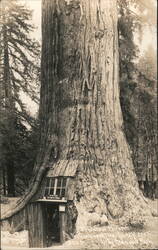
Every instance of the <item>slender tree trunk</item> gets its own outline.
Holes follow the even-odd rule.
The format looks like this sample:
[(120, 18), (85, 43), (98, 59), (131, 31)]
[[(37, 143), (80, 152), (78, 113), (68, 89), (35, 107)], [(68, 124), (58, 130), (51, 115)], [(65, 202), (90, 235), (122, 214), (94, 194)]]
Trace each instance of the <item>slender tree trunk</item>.
[[(11, 84), (10, 79), (10, 72), (9, 59), (8, 42), (7, 31), (5, 25), (3, 28), (3, 35), (2, 33), (4, 45), (3, 61), (4, 67), (3, 78), (5, 101), (5, 108), (7, 121), (6, 125), (7, 125), (8, 136), (8, 140), (7, 142), (9, 150), (9, 153), (12, 154), (12, 139), (14, 131), (15, 121), (15, 103), (13, 99), (13, 93)], [(12, 158), (13, 157), (6, 157), (8, 158), (4, 161), (6, 162), (7, 180), (8, 192), (8, 196), (15, 196), (15, 180), (14, 162)]]
[[(40, 116), (41, 122), (41, 138), (40, 151), (34, 171), (35, 175), (30, 191), (15, 209), (15, 213), (27, 203), (37, 190), (43, 175), (47, 168), (51, 167), (56, 168), (66, 168), (70, 165), (76, 169), (75, 185), (76, 203), (79, 213), (79, 220), (83, 210), (94, 211), (100, 214), (105, 213), (114, 218), (124, 218), (132, 216), (135, 208), (135, 213), (141, 210), (139, 207), (144, 205), (142, 197), (139, 190), (128, 146), (123, 131), (123, 122), (119, 99), (118, 70), (119, 66), (118, 61), (117, 13), (116, 0), (76, 0), (72, 1), (60, 0), (43, 0), (42, 5), (42, 64)], [(4, 215), (7, 216), (11, 215), (11, 213)]]
[(7, 184), (8, 196), (10, 197), (14, 197), (15, 195), (15, 180), (14, 165), (13, 166), (14, 162), (11, 161), (7, 163)]
[(3, 191), (4, 189), (3, 193), (5, 197), (7, 193), (6, 190), (6, 173), (4, 168), (3, 170)]

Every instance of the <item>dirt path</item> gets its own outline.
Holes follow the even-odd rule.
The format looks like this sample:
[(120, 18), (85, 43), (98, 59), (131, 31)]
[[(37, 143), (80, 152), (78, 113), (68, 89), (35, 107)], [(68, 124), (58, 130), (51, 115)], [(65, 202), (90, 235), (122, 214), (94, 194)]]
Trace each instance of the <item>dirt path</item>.
[[(90, 227), (79, 233), (73, 239), (66, 242), (62, 245), (55, 245), (49, 248), (40, 248), (43, 249), (55, 250), (53, 249), (112, 249), (158, 249), (158, 217), (149, 217), (147, 226), (144, 230), (140, 231), (132, 231), (127, 227), (120, 227), (117, 225), (112, 224), (108, 226), (104, 227)], [(27, 248), (24, 246), (28, 246), (28, 242), (27, 231), (13, 234), (12, 235), (7, 232), (2, 232), (2, 242), (3, 244), (1, 250), (33, 250), (38, 248)], [(158, 212), (158, 201), (151, 202), (151, 208)]]

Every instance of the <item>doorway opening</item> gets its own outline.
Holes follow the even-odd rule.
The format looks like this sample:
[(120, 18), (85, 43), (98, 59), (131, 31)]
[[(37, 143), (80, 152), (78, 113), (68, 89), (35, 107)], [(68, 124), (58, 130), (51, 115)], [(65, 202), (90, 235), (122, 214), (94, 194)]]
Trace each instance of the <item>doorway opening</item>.
[(46, 213), (46, 223), (47, 241), (47, 245), (48, 247), (56, 243), (60, 243), (60, 229), (59, 212), (59, 206), (54, 204), (51, 204), (47, 203), (45, 207)]

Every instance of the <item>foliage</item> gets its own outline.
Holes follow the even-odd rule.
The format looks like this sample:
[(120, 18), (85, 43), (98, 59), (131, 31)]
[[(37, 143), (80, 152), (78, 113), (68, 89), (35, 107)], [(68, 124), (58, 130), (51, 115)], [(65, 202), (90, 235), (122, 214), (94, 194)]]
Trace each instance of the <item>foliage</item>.
[[(142, 31), (144, 25), (155, 25), (153, 11), (155, 14), (153, 1), (137, 1), (119, 0), (119, 20), (118, 24), (119, 32), (119, 41), (120, 63), (120, 96), (121, 106), (123, 113), (125, 134), (132, 151), (133, 161), (139, 178), (147, 178), (148, 175), (148, 180), (153, 181), (148, 174), (149, 167), (155, 168), (156, 160), (156, 147), (157, 143), (156, 136), (156, 125), (157, 121), (155, 113), (157, 104), (156, 97), (154, 92), (156, 87), (156, 64), (155, 60), (156, 56), (155, 52), (150, 46), (143, 57), (139, 58), (139, 51), (134, 39), (134, 35), (138, 32)], [(147, 177), (144, 177), (144, 172)]]
[(11, 134), (9, 130), (8, 132), (8, 127), (6, 126), (6, 122), (0, 122), (0, 128), (1, 136), (3, 136), (3, 140), (1, 142), (1, 155), (0, 159), (2, 167), (3, 166), (7, 166), (8, 162), (10, 162), (11, 161), (14, 167), (15, 179), (15, 191), (17, 195), (22, 193), (26, 187), (28, 187), (29, 180), (31, 176), (33, 167), (35, 160), (37, 151), (38, 141), (39, 136), (38, 135), (39, 128), (37, 127), (39, 126), (37, 122), (35, 123), (33, 129), (29, 130), (23, 125), (19, 119), (14, 120), (15, 124)]
[(27, 93), (34, 101), (38, 103), (37, 92), (37, 84), (31, 84), (38, 82), (39, 70), (38, 62), (39, 58), (39, 46), (38, 42), (30, 38), (29, 36), (34, 27), (30, 23), (31, 11), (18, 3), (20, 2), (15, 0), (7, 1), (2, 0), (1, 3), (0, 32), (1, 33), (0, 40), (1, 43), (0, 58), (1, 67), (0, 78), (1, 89), (3, 94), (1, 97), (1, 105), (6, 108), (6, 100), (10, 99), (11, 104), (7, 104), (10, 113), (10, 105), (15, 105), (14, 111), (20, 116), (22, 120), (25, 120), (31, 124), (31, 118), (27, 112), (25, 107), (20, 97), (21, 92)]
[[(149, 82), (155, 84), (153, 83), (157, 81), (157, 67), (156, 52), (152, 46), (150, 44), (149, 46), (142, 57), (139, 60), (137, 67), (140, 73), (141, 72), (148, 80), (149, 78)], [(155, 87), (156, 90), (156, 86), (150, 85), (149, 85), (145, 87), (151, 87), (152, 90)]]
[[(30, 23), (31, 17), (31, 11), (17, 1), (15, 0), (8, 1), (2, 0), (0, 4), (1, 11), (0, 14), (0, 34), (1, 32), (0, 40), (1, 44), (0, 55), (0, 63), (1, 67), (0, 76), (0, 114), (2, 118), (0, 122), (1, 154), (1, 166), (6, 173), (7, 171), (7, 178), (11, 177), (13, 181), (13, 186), (18, 183), (17, 180), (17, 176), (24, 176), (26, 171), (29, 178), (35, 157), (37, 148), (37, 138), (39, 137), (34, 136), (35, 132), (38, 128), (36, 119), (31, 116), (28, 111), (22, 100), (23, 93), (29, 96), (33, 101), (37, 103), (39, 102), (38, 98), (39, 78), (39, 58), (40, 48), (38, 42), (31, 38), (30, 35), (34, 28)], [(8, 178), (8, 187), (10, 184)], [(14, 181), (14, 176), (16, 177)]]
[(120, 76), (121, 78), (123, 74), (127, 74), (129, 79), (131, 75), (131, 73), (134, 69), (134, 60), (137, 58), (139, 50), (134, 41), (134, 34), (138, 28), (140, 31), (140, 22), (138, 21), (130, 10), (129, 1), (127, 0), (124, 1), (120, 0), (118, 2), (119, 17), (118, 22), (119, 40), (119, 44), (120, 64)]

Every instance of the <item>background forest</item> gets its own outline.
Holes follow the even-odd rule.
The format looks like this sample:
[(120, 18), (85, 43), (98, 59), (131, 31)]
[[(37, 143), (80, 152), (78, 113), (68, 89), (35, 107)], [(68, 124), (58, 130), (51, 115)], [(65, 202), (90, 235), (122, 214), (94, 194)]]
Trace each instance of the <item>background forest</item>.
[[(28, 6), (17, 0), (7, 1), (1, 2), (0, 33), (1, 48), (0, 51), (0, 63), (1, 67), (0, 74), (0, 157), (0, 167), (1, 175), (0, 191), (2, 195), (10, 197), (19, 196), (25, 192), (28, 187), (36, 157), (39, 143), (39, 122), (38, 112), (35, 114), (30, 110), (39, 104), (40, 74), (40, 55), (41, 49), (40, 42), (32, 38), (36, 28), (32, 24), (32, 12)], [(144, 193), (144, 195), (150, 198), (158, 197), (156, 189), (158, 179), (157, 148), (157, 102), (156, 89), (157, 85), (156, 56), (156, 51), (151, 43), (142, 54), (141, 43), (143, 38), (144, 30), (148, 29), (148, 33), (156, 36), (156, 2), (151, 0), (146, 1), (136, 0), (118, 0), (118, 9), (119, 19), (118, 26), (120, 65), (120, 99), (124, 122), (124, 131), (131, 150), (131, 153), (140, 188)], [(26, 102), (31, 103), (31, 109), (27, 107), (29, 107)]]

